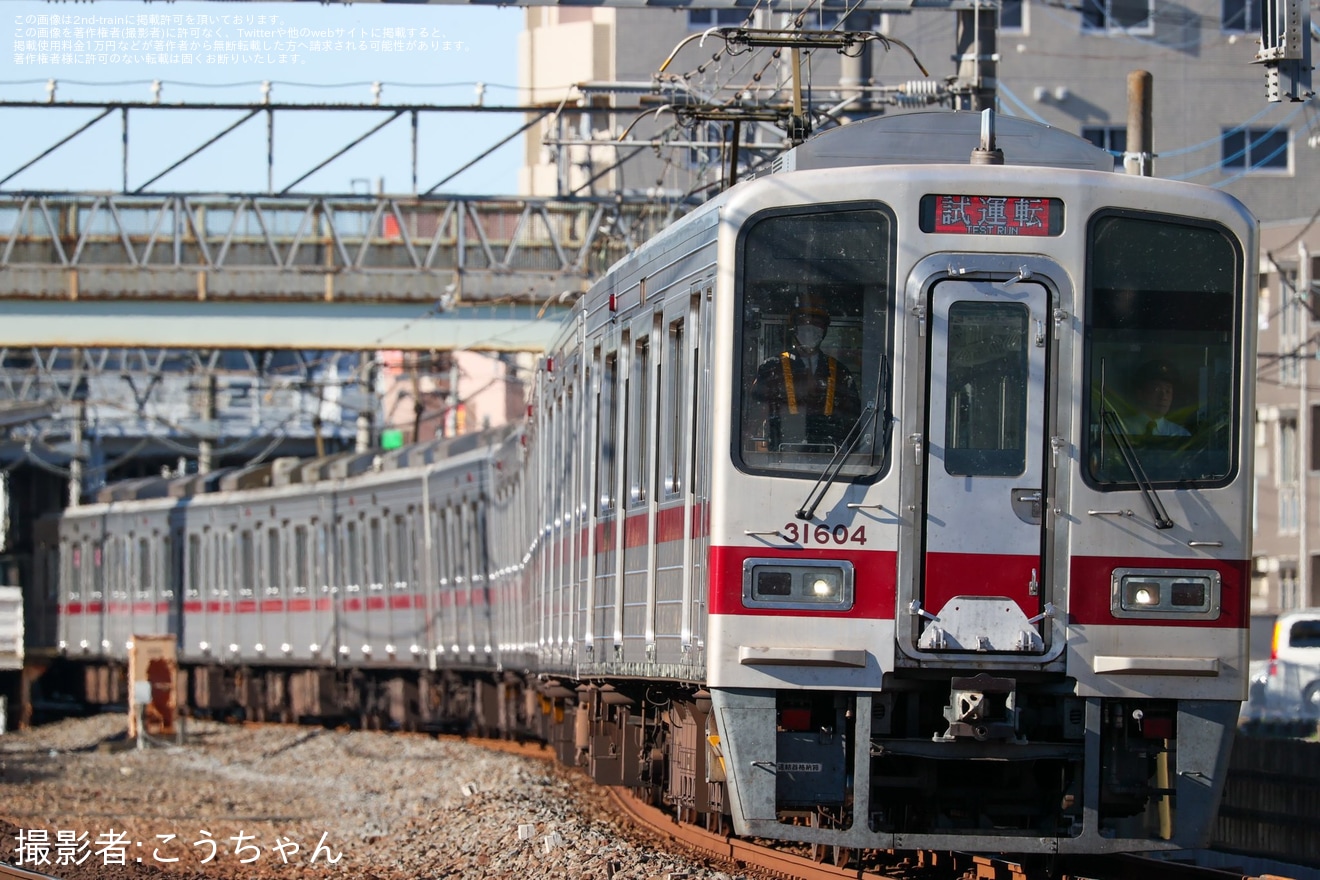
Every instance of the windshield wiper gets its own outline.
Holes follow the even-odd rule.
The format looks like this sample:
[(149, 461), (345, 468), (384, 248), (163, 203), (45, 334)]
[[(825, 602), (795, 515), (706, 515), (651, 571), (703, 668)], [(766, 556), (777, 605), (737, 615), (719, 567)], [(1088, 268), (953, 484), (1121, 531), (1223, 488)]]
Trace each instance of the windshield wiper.
[(1128, 468), (1140, 490), (1154, 521), (1156, 528), (1163, 530), (1171, 528), (1175, 525), (1168, 515), (1127, 436), (1120, 428), (1116, 414), (1112, 410), (1102, 407), (1101, 414), (1102, 425), (1107, 428)]
[(861, 440), (865, 423), (880, 411), (880, 398), (884, 398), (885, 434), (882, 450), (887, 456), (893, 420), (891, 409), (892, 396), (890, 367), (887, 355), (882, 355), (875, 400), (867, 402), (861, 413), (845, 435), (844, 439), (814, 485), (795, 515), (799, 520), (810, 520), (829, 487), (833, 484), (844, 462)]

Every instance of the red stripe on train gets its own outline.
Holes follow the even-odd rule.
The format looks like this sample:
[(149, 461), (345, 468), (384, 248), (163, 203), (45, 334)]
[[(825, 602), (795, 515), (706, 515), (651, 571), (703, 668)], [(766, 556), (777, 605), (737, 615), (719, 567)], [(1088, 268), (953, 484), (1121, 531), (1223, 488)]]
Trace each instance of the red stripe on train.
[[(1085, 557), (1078, 556), (1073, 559), (1070, 568), (1069, 601), (1069, 624), (1102, 624), (1132, 626), (1243, 628), (1248, 625), (1249, 613), (1250, 560), (1227, 561), (1200, 559)], [(1112, 574), (1118, 568), (1192, 570), (1215, 570), (1221, 577), (1221, 610), (1217, 620), (1144, 620), (1138, 617), (1115, 618), (1111, 611)]]
[[(654, 543), (659, 544), (681, 540), (683, 536), (684, 508), (681, 504), (656, 510)], [(645, 509), (624, 515), (623, 543), (625, 550), (648, 545), (650, 541), (648, 524), (650, 513)], [(595, 527), (595, 546), (597, 554), (614, 552), (618, 515), (614, 514), (609, 518), (598, 522)], [(692, 526), (689, 535), (694, 539), (709, 535), (709, 506), (705, 504), (695, 504), (692, 510)], [(579, 552), (583, 554), (587, 552), (588, 530), (582, 529)]]
[(1040, 612), (1041, 597), (1029, 595), (1034, 571), (1036, 583), (1040, 582), (1040, 562), (1037, 556), (993, 554), (932, 553), (926, 555), (925, 586), (922, 602), (924, 609), (937, 614), (949, 600), (959, 596), (1005, 597), (1015, 602), (1029, 618)]
[[(819, 549), (786, 550), (778, 548), (712, 547), (710, 551), (710, 610), (712, 614), (758, 615), (788, 617), (841, 617), (891, 620), (895, 618), (897, 553), (893, 551), (862, 551), (831, 548)], [(743, 603), (743, 570), (745, 561), (752, 558), (791, 561), (826, 559), (852, 562), (854, 572), (854, 605), (848, 611), (788, 610), (776, 608), (746, 608)]]

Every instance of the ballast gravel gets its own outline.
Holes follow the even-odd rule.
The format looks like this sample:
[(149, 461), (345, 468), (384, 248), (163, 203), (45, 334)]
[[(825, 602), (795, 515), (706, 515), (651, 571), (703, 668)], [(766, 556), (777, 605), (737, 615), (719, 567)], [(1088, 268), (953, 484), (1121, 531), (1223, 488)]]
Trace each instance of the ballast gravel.
[(140, 750), (127, 740), (124, 715), (101, 715), (0, 735), (0, 860), (69, 880), (88, 878), (224, 878), (228, 880), (306, 880), (325, 877), (371, 880), (430, 880), (434, 878), (580, 878), (584, 880), (741, 880), (752, 875), (727, 874), (680, 854), (663, 852), (614, 818), (586, 775), (550, 761), (491, 751), (453, 738), (287, 726), (248, 726), (189, 719), (183, 744), (159, 742)]

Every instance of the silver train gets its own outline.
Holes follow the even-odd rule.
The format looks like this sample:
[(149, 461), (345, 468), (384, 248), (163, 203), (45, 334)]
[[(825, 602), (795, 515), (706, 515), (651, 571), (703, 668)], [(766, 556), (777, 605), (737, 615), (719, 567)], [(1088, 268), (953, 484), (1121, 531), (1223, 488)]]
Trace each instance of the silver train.
[(87, 693), (113, 698), (126, 643), (139, 634), (176, 633), (192, 709), (308, 719), (343, 716), (406, 728), (458, 725), (545, 740), (601, 782), (645, 788), (687, 822), (846, 850), (971, 850), (1058, 855), (1198, 846), (1214, 817), (1246, 681), (1257, 230), (1244, 206), (1218, 190), (1113, 173), (1113, 158), (1071, 135), (1021, 120), (1000, 119), (994, 138), (977, 115), (932, 112), (838, 127), (784, 155), (773, 171), (730, 188), (616, 265), (582, 298), (538, 372), (526, 422), (505, 431), (392, 452), (174, 482), (161, 495), (87, 505), (42, 524), (37, 569), (58, 625), (58, 649), (85, 670)]

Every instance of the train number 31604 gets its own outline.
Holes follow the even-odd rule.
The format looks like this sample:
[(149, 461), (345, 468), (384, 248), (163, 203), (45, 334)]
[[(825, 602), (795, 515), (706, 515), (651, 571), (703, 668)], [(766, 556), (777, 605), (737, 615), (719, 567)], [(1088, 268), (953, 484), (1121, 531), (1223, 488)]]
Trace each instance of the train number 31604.
[(860, 525), (853, 529), (844, 524), (830, 525), (826, 524), (814, 525), (803, 523), (790, 522), (781, 527), (781, 535), (790, 543), (825, 545), (829, 544), (842, 545), (850, 543), (863, 545), (867, 542), (865, 525)]

